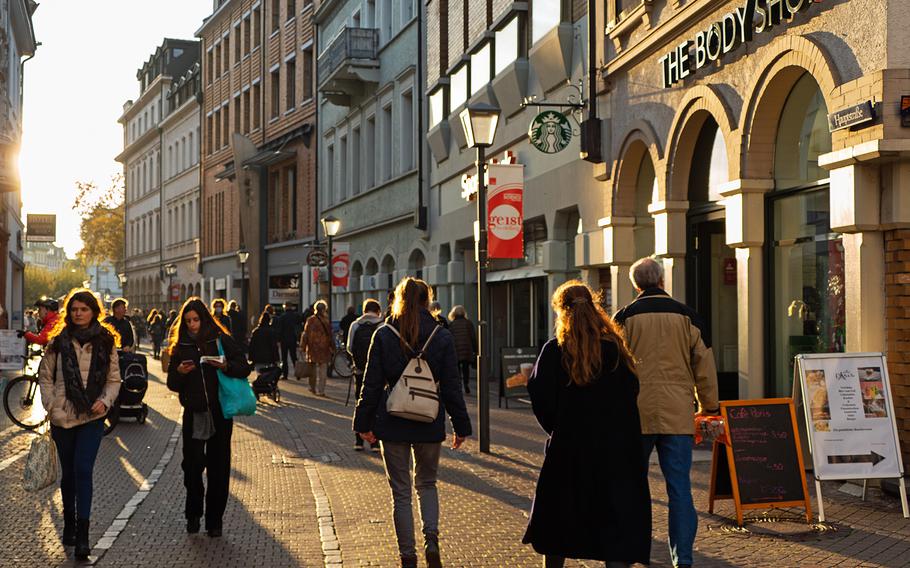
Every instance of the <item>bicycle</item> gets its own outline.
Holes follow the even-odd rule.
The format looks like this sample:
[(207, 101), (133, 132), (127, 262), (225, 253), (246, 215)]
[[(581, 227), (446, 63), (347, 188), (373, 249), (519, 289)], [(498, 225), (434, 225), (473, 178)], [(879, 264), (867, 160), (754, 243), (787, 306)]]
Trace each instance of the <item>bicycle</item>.
[(26, 430), (35, 430), (47, 421), (47, 414), (41, 402), (41, 395), (38, 380), (38, 370), (43, 351), (37, 344), (31, 344), (28, 349), (27, 358), (23, 374), (13, 378), (5, 385), (3, 393), (4, 410), (14, 424)]
[(335, 333), (333, 337), (335, 346), (334, 354), (332, 360), (332, 370), (335, 377), (352, 379), (354, 374), (354, 363), (352, 358), (346, 349), (341, 339), (342, 335), (340, 331)]

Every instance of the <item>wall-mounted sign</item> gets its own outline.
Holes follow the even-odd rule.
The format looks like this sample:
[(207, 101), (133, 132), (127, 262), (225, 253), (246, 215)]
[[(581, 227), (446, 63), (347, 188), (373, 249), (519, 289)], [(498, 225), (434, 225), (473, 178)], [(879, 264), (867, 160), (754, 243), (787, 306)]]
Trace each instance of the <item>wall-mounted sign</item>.
[(723, 276), (725, 285), (737, 285), (737, 264), (735, 258), (723, 258)]
[(181, 300), (180, 293), (180, 284), (171, 284), (169, 287), (169, 300), (175, 302)]
[(27, 214), (27, 231), (26, 240), (30, 242), (49, 242), (53, 243), (56, 239), (56, 214)]
[(336, 287), (347, 288), (349, 284), (350, 268), (350, 243), (344, 242), (335, 242), (333, 245), (331, 269), (332, 286)]
[(567, 147), (572, 137), (572, 127), (564, 114), (549, 109), (537, 115), (530, 124), (528, 134), (531, 144), (540, 151), (549, 154), (558, 153)]
[(754, 35), (768, 31), (786, 21), (791, 21), (798, 13), (812, 8), (819, 0), (745, 0), (743, 5), (696, 34), (694, 38), (684, 41), (659, 59), (661, 65), (663, 88), (669, 88), (683, 80), (694, 72), (720, 59), (744, 43), (752, 41)]
[(874, 107), (872, 101), (865, 101), (863, 103), (839, 110), (828, 115), (829, 131), (832, 132), (868, 123), (875, 120), (875, 116)]
[(507, 165), (497, 164), (488, 167), (489, 189), (487, 204), (488, 258), (501, 258), (520, 259), (524, 257), (523, 222), (523, 183), (524, 165)]
[(269, 282), (268, 295), (270, 304), (296, 303), (300, 301), (300, 286), (301, 274), (291, 274), (289, 275), (277, 275), (269, 276)]
[(310, 250), (307, 256), (307, 264), (311, 267), (322, 267), (328, 265), (328, 255), (324, 249), (318, 248)]
[(227, 282), (226, 278), (219, 278), (215, 279), (215, 290), (218, 291), (223, 291), (227, 289)]

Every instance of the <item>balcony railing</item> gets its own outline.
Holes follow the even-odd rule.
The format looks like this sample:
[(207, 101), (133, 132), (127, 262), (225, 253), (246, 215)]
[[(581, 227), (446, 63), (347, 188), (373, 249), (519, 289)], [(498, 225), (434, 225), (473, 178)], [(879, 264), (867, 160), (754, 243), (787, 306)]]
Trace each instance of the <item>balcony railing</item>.
[(334, 75), (347, 60), (366, 60), (374, 63), (378, 56), (379, 30), (366, 28), (349, 28), (345, 27), (318, 59), (318, 84), (321, 86)]

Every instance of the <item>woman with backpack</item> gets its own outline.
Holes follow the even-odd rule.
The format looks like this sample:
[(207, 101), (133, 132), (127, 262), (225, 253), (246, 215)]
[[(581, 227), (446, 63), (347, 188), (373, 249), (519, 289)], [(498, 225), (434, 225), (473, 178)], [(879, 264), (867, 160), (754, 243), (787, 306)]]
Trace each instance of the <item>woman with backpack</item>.
[[(450, 331), (441, 328), (428, 310), (433, 293), (424, 281), (407, 276), (396, 287), (390, 318), (387, 324), (376, 331), (370, 348), (362, 392), (356, 408), (353, 429), (367, 442), (381, 441), (383, 459), (393, 498), (393, 514), (402, 568), (417, 567), (417, 558), (411, 500), (412, 476), (410, 457), (413, 452), (415, 465), (413, 475), (421, 510), (426, 561), (430, 568), (442, 567), (438, 537), (439, 503), (436, 485), (441, 446), (446, 437), (445, 414), (449, 414), (455, 434), (452, 447), (457, 450), (471, 434), (471, 424), (461, 389), (454, 342)], [(390, 413), (387, 403), (390, 395), (394, 397), (396, 386), (407, 387), (406, 383), (398, 384), (404, 371), (413, 372), (415, 358), (419, 358), (418, 365), (428, 366), (438, 391), (434, 417), (428, 423)], [(425, 399), (426, 395), (411, 398)]]
[(92, 291), (77, 288), (69, 294), (64, 305), (65, 318), (60, 319), (49, 335), (49, 342), (40, 365), (38, 377), (42, 402), (51, 423), (51, 435), (56, 445), (62, 472), (60, 480), (64, 522), (62, 541), (65, 546), (75, 546), (75, 558), (86, 561), (90, 553), (89, 534), (93, 489), (93, 469), (104, 431), (103, 419), (117, 398), (121, 384), (117, 346), (119, 337), (110, 325), (105, 323), (103, 309)]
[(542, 428), (550, 435), (528, 526), (523, 541), (543, 555), (545, 568), (562, 568), (566, 558), (600, 560), (609, 568), (627, 567), (635, 563), (649, 564), (651, 535), (651, 507), (646, 464), (641, 457), (641, 429), (637, 400), (639, 388), (632, 354), (618, 328), (604, 311), (601, 302), (586, 284), (574, 279), (561, 285), (553, 295), (552, 306), (556, 314), (556, 338), (545, 343), (530, 378), (528, 388), (534, 412)]
[(448, 327), (454, 338), (459, 368), (464, 386), (464, 394), (470, 394), (469, 384), (471, 367), (476, 360), (477, 352), (477, 337), (474, 324), (468, 319), (465, 308), (461, 305), (455, 305), (449, 315), (450, 323)]
[(326, 397), (325, 389), (328, 365), (331, 361), (334, 354), (334, 342), (332, 334), (331, 324), (327, 315), (327, 303), (321, 300), (315, 303), (315, 313), (307, 319), (301, 336), (299, 345), (301, 352), (305, 354), (307, 362), (313, 365), (313, 371), (310, 378), (310, 391), (321, 397)]
[[(199, 533), (200, 520), (204, 512), (206, 529), (210, 537), (220, 537), (222, 533), (222, 519), (228, 498), (231, 467), (231, 444), (233, 420), (224, 416), (219, 397), (219, 370), (226, 376), (245, 381), (251, 370), (244, 353), (221, 323), (213, 317), (202, 300), (194, 297), (187, 300), (182, 308), (169, 346), (170, 358), (167, 379), (167, 388), (179, 394), (179, 401), (183, 408), (183, 458), (184, 484), (187, 490), (185, 509), (188, 534)], [(203, 469), (207, 475), (207, 489), (203, 483)], [(208, 359), (203, 363), (202, 357), (214, 358), (223, 355), (221, 360)]]

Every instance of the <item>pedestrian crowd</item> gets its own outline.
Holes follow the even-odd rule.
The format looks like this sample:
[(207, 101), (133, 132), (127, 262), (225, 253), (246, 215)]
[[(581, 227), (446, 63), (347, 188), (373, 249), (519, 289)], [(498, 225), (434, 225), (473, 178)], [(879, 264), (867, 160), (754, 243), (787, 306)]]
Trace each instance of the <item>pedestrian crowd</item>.
[[(265, 308), (248, 334), (248, 320), (235, 301), (187, 299), (179, 310), (128, 313), (129, 303), (121, 298), (112, 301), (109, 314), (90, 290), (74, 289), (64, 301), (61, 315), (58, 300), (39, 299), (26, 340), (46, 346), (38, 376), (62, 470), (63, 544), (74, 547), (77, 558), (87, 558), (93, 470), (103, 432), (102, 420), (116, 403), (121, 382), (120, 359), (131, 357), (143, 337), (149, 338), (153, 357), (163, 359), (168, 388), (176, 393), (183, 408), (182, 436), (186, 532), (194, 534), (204, 525), (209, 537), (221, 537), (229, 490), (233, 420), (218, 381), (246, 380), (251, 371), (280, 373), (282, 379), (308, 377), (310, 392), (324, 398), (329, 365), (339, 348), (347, 350), (352, 361), (356, 404), (352, 421), (355, 450), (381, 452), (391, 495), (392, 514), (402, 568), (419, 565), (411, 491), (417, 492), (426, 565), (441, 567), (438, 480), (441, 444), (446, 440), (446, 415), (454, 433), (450, 447), (458, 449), (473, 432), (465, 401), (478, 351), (477, 332), (464, 307), (456, 304), (446, 317), (429, 284), (406, 276), (390, 295), (385, 311), (377, 299), (365, 299), (359, 315), (352, 305), (341, 318), (338, 345), (324, 300), (299, 313), (294, 304)], [(567, 558), (603, 561), (609, 568), (649, 563), (652, 519), (648, 477), (650, 456), (656, 450), (669, 498), (669, 553), (674, 567), (692, 566), (697, 522), (690, 484), (695, 416), (718, 413), (717, 375), (713, 355), (699, 315), (664, 292), (662, 264), (648, 257), (633, 264), (629, 276), (639, 296), (610, 318), (599, 294), (577, 279), (562, 284), (552, 296), (556, 333), (541, 349), (527, 385), (534, 415), (549, 437), (523, 542), (541, 554), (544, 567), (561, 567)]]

